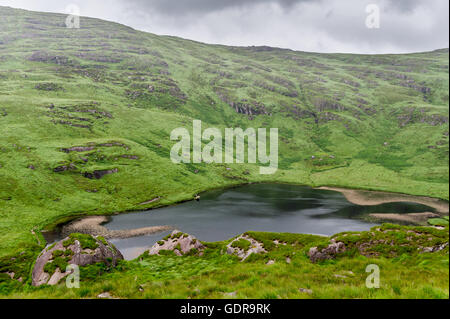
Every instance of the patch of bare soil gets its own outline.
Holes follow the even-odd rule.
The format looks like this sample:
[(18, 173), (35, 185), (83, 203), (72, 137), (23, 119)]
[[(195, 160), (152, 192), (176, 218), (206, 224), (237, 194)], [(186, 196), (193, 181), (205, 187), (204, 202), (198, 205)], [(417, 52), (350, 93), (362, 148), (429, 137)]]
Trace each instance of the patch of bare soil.
[(422, 213), (399, 214), (391, 213), (382, 213), (370, 214), (369, 216), (376, 219), (383, 220), (402, 222), (405, 222), (415, 224), (426, 224), (429, 218), (436, 218), (440, 217), (440, 215), (433, 213), (429, 212), (426, 212)]
[(89, 234), (95, 236), (102, 236), (108, 239), (119, 238), (128, 238), (135, 237), (152, 234), (164, 231), (174, 229), (170, 226), (155, 226), (147, 227), (125, 230), (110, 230), (101, 225), (108, 222), (108, 217), (104, 216), (93, 216), (80, 219), (72, 222), (62, 227), (62, 234), (67, 235), (73, 233), (78, 233)]
[(395, 202), (412, 202), (428, 206), (436, 209), (436, 212), (440, 214), (449, 214), (449, 203), (443, 200), (427, 197), (415, 196), (403, 194), (396, 194), (385, 192), (374, 191), (356, 190), (331, 187), (320, 187), (317, 189), (336, 191), (342, 193), (348, 201), (354, 204), (371, 206)]

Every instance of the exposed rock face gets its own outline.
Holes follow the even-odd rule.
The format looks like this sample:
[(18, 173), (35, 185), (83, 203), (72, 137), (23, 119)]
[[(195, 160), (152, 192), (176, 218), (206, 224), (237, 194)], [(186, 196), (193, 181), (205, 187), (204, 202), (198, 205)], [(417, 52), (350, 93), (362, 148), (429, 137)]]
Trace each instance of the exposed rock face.
[(96, 170), (91, 173), (90, 172), (86, 172), (82, 175), (85, 177), (91, 179), (101, 179), (103, 176), (113, 174), (118, 172), (118, 169), (116, 168), (108, 170)]
[(61, 86), (55, 83), (40, 83), (35, 86), (35, 89), (45, 91), (54, 91), (65, 90)]
[(424, 252), (436, 252), (444, 250), (445, 248), (449, 246), (449, 245), (448, 241), (447, 243), (443, 243), (443, 244), (430, 247), (423, 247), (422, 250)]
[(181, 256), (185, 254), (190, 253), (192, 250), (201, 252), (205, 247), (202, 243), (193, 236), (182, 232), (178, 230), (174, 230), (170, 235), (166, 237), (162, 240), (158, 242), (150, 248), (149, 253), (151, 255), (158, 255), (160, 251), (165, 250), (173, 251), (176, 255)]
[(100, 236), (96, 237), (82, 234), (71, 234), (70, 236), (56, 243), (45, 248), (41, 253), (37, 259), (32, 274), (32, 286), (39, 286), (44, 284), (53, 285), (57, 284), (70, 273), (66, 271), (66, 266), (71, 265), (83, 266), (103, 262), (109, 265), (115, 266), (118, 260), (124, 259), (122, 254), (110, 243)]
[(69, 65), (70, 61), (68, 57), (64, 56), (58, 56), (52, 55), (47, 52), (41, 51), (35, 51), (28, 59), (29, 61), (38, 62), (51, 63), (59, 65)]
[(75, 146), (77, 147), (65, 148), (63, 148), (60, 150), (66, 153), (75, 152), (85, 152), (94, 150), (96, 148), (93, 146)]
[(244, 234), (238, 237), (231, 242), (227, 246), (227, 254), (233, 255), (237, 255), (242, 261), (248, 258), (252, 253), (258, 254), (263, 253), (267, 253), (263, 246), (263, 244), (257, 241), (249, 236)]
[(309, 249), (308, 255), (312, 263), (313, 262), (314, 263), (318, 261), (324, 261), (322, 260), (332, 259), (336, 258), (337, 254), (340, 253), (344, 252), (346, 248), (344, 243), (340, 242), (336, 242), (333, 238), (330, 244), (326, 247), (320, 250), (319, 251), (318, 247), (313, 247)]

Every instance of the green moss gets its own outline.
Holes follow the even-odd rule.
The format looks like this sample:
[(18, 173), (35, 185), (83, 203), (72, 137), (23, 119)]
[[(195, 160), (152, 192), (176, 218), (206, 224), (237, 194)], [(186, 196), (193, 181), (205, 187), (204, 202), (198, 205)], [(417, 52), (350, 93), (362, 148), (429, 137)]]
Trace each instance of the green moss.
[(100, 241), (100, 243), (101, 241), (103, 245), (108, 246), (108, 242), (106, 240), (103, 236), (97, 236), (96, 239)]
[(54, 259), (61, 256), (65, 254), (65, 251), (59, 250), (54, 250), (52, 253), (53, 259)]
[(69, 235), (69, 239), (68, 239), (63, 242), (63, 247), (67, 247), (74, 244), (76, 239), (77, 240), (79, 241), (82, 249), (88, 249), (95, 250), (98, 246), (98, 244), (95, 238), (90, 235), (77, 233), (74, 233)]
[(181, 237), (186, 235), (186, 236), (188, 235), (181, 232), (177, 232), (179, 233), (175, 233), (174, 235), (170, 236), (170, 238), (175, 239), (181, 238)]
[(448, 216), (447, 219), (443, 218), (436, 218), (428, 219), (428, 223), (431, 225), (436, 226), (447, 226), (449, 225)]
[(241, 238), (241, 239), (234, 241), (231, 245), (231, 247), (235, 248), (239, 248), (244, 250), (244, 251), (248, 250), (251, 246), (251, 242), (245, 239)]
[(57, 268), (59, 268), (61, 272), (65, 272), (66, 269), (68, 265), (68, 258), (66, 257), (57, 257), (52, 261), (47, 263), (44, 267), (44, 271), (50, 275), (50, 276), (53, 275)]

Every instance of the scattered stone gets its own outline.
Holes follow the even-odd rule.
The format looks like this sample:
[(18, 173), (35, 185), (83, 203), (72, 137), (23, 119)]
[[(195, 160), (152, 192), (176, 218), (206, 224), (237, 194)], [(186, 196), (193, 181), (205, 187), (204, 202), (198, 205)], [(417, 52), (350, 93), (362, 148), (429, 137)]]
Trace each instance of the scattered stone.
[(265, 264), (267, 265), (271, 265), (275, 264), (275, 261), (274, 260), (270, 260)]
[(102, 299), (119, 299), (117, 298), (112, 297), (110, 293), (108, 292), (104, 292), (100, 294), (96, 297)]
[(448, 242), (446, 243), (444, 243), (444, 244), (431, 247), (423, 247), (422, 250), (424, 252), (437, 252), (445, 249), (449, 244)]
[(286, 259), (286, 263), (290, 264), (291, 262), (291, 260), (288, 256)]
[(312, 294), (313, 292), (312, 290), (304, 288), (299, 288), (299, 292), (303, 293)]
[(234, 292), (224, 293), (225, 296), (229, 297), (233, 297), (237, 296), (237, 292), (235, 290)]
[(335, 259), (338, 253), (340, 253), (344, 252), (346, 248), (343, 242), (336, 242), (333, 238), (330, 243), (327, 247), (320, 250), (316, 247), (313, 247), (309, 249), (308, 255), (312, 263), (313, 262), (314, 263), (318, 261), (321, 261), (329, 259)]

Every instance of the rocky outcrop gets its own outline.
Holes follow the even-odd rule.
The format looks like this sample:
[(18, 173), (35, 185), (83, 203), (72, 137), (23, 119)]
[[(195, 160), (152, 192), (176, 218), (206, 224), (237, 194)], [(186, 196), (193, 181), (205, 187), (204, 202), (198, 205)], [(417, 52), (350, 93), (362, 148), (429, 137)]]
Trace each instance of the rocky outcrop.
[(74, 146), (76, 147), (66, 148), (62, 148), (61, 151), (66, 153), (75, 152), (85, 152), (94, 150), (96, 148), (93, 146)]
[(75, 233), (56, 243), (45, 248), (38, 257), (34, 266), (32, 273), (32, 286), (40, 286), (44, 284), (53, 285), (57, 284), (65, 277), (71, 273), (66, 271), (67, 267), (69, 265), (85, 266), (97, 263), (104, 263), (111, 266), (115, 266), (119, 260), (124, 259), (119, 250), (116, 249), (115, 246), (107, 241), (102, 236), (95, 237), (88, 235)]
[(227, 246), (227, 254), (231, 255), (235, 255), (239, 257), (243, 261), (248, 258), (251, 254), (256, 253), (254, 254), (268, 253), (264, 248), (263, 244), (245, 234), (244, 234), (231, 241)]
[(61, 86), (55, 83), (38, 83), (35, 87), (35, 89), (45, 91), (58, 91), (63, 90), (65, 89)]
[(313, 247), (309, 249), (308, 255), (311, 261), (311, 262), (316, 263), (316, 262), (330, 259), (335, 259), (337, 255), (338, 254), (344, 252), (346, 249), (345, 244), (341, 242), (337, 242), (333, 239), (332, 239), (330, 244), (326, 247), (322, 249), (320, 249), (317, 247)]
[(118, 172), (118, 169), (116, 168), (108, 170), (96, 170), (92, 172), (86, 172), (82, 175), (85, 177), (91, 179), (100, 179), (106, 175), (108, 175), (113, 174)]
[(171, 234), (167, 236), (162, 240), (153, 245), (148, 252), (151, 255), (158, 255), (162, 251), (173, 251), (176, 255), (181, 256), (189, 253), (198, 252), (202, 252), (206, 247), (197, 239), (193, 236), (182, 232), (178, 230), (174, 230)]
[(59, 65), (69, 65), (72, 63), (71, 62), (68, 57), (64, 56), (59, 56), (50, 54), (50, 53), (42, 51), (35, 51), (28, 59), (29, 61), (38, 62), (51, 63)]

